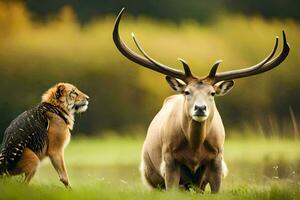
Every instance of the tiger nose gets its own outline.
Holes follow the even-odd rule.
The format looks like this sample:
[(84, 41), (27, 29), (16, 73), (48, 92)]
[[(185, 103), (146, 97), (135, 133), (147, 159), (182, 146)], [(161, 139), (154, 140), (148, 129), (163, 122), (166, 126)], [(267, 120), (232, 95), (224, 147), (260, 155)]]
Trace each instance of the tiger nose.
[(85, 97), (87, 101), (89, 100), (89, 96), (86, 95)]

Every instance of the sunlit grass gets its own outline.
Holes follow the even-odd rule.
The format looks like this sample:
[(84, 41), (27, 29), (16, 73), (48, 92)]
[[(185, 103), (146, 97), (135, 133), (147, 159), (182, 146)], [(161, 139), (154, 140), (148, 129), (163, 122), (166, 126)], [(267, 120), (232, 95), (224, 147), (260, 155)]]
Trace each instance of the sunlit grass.
[(13, 199), (17, 200), (22, 199), (77, 199), (119, 199), (126, 200), (143, 199), (147, 200), (158, 199), (172, 199), (176, 200), (183, 199), (235, 199), (258, 199), (262, 200), (267, 199), (273, 200), (275, 199), (282, 200), (299, 199), (299, 186), (288, 186), (274, 184), (272, 187), (262, 190), (255, 188), (248, 188), (244, 186), (239, 186), (230, 191), (224, 191), (216, 195), (212, 195), (207, 193), (203, 194), (198, 194), (191, 192), (169, 191), (171, 192), (154, 191), (150, 192), (143, 189), (127, 185), (117, 187), (113, 187), (109, 184), (101, 183), (97, 183), (91, 186), (84, 187), (70, 191), (65, 190), (65, 189), (52, 186), (27, 186), (14, 183), (6, 182), (1, 181), (0, 186), (1, 195), (0, 199)]
[[(39, 199), (43, 196), (43, 199), (156, 199), (275, 199), (297, 199), (299, 195), (300, 165), (299, 154), (300, 156), (299, 141), (273, 139), (269, 140), (261, 138), (251, 139), (247, 138), (241, 139), (227, 139), (225, 147), (225, 159), (229, 167), (229, 176), (224, 180), (220, 194), (216, 195), (210, 195), (208, 191), (204, 194), (197, 194), (193, 192), (175, 192), (149, 191), (145, 189), (141, 182), (138, 169), (141, 147), (143, 142), (143, 138), (117, 137), (108, 137), (104, 138), (76, 138), (72, 140), (66, 151), (66, 162), (71, 182), (73, 187), (72, 191), (65, 190), (59, 181), (56, 173), (48, 160), (44, 161), (30, 186), (20, 185), (21, 177), (10, 180), (3, 179), (0, 183), (1, 199)], [(281, 172), (283, 170), (287, 171), (285, 175)], [(289, 175), (293, 170), (294, 174)]]
[[(66, 150), (66, 162), (71, 175), (70, 176), (72, 182), (79, 185), (86, 184), (83, 180), (90, 182), (101, 180), (111, 182), (119, 182), (123, 180), (130, 183), (141, 184), (139, 176), (139, 170), (140, 154), (143, 142), (143, 139), (123, 137), (108, 138), (74, 139), (70, 144)], [(236, 177), (244, 183), (246, 183), (250, 180), (256, 180), (260, 182), (266, 177), (271, 179), (278, 175), (278, 170), (286, 170), (282, 178), (293, 178), (299, 177), (300, 171), (300, 157), (299, 141), (291, 140), (268, 139), (260, 138), (254, 138), (252, 139), (246, 138), (244, 139), (227, 139), (225, 145), (225, 159), (228, 165), (230, 173), (224, 184), (226, 188), (230, 188), (231, 183), (238, 184)], [(35, 183), (43, 182), (44, 183), (50, 182), (60, 185), (49, 161), (45, 160), (42, 164), (41, 169), (35, 179)], [(251, 174), (256, 176), (251, 178)], [(273, 168), (277, 166), (277, 170)]]

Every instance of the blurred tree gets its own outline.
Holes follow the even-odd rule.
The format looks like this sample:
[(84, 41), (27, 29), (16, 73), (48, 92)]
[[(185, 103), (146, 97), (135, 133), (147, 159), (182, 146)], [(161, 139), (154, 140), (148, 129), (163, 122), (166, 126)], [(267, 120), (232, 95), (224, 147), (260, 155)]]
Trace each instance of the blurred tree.
[(296, 20), (300, 20), (300, 14), (299, 10), (300, 6), (300, 1), (298, 0), (271, 0), (273, 1), (267, 0), (242, 0), (244, 1), (236, 0), (224, 0), (225, 6), (231, 11), (237, 12), (246, 15), (258, 15), (263, 16), (269, 18), (291, 18)]
[(126, 1), (122, 0), (51, 0), (45, 0), (41, 1), (37, 0), (27, 0), (26, 4), (29, 10), (34, 13), (37, 19), (47, 19), (48, 16), (55, 15), (64, 5), (68, 5), (72, 6), (81, 22), (85, 22), (89, 21), (93, 18), (109, 14), (116, 14), (122, 7), (126, 7), (132, 16), (141, 15), (149, 16), (155, 18), (171, 20), (177, 22), (187, 18), (192, 18), (203, 22), (212, 19), (220, 9), (221, 4), (219, 0), (202, 1), (196, 0), (183, 1), (171, 0), (156, 1), (150, 0), (130, 0)]
[[(111, 33), (115, 17), (104, 17), (82, 26), (77, 21), (78, 17), (70, 5), (63, 6), (58, 14), (44, 23), (32, 20), (31, 13), (20, 3), (0, 2), (0, 136), (10, 121), (23, 111), (30, 108), (38, 103), (43, 92), (53, 85), (58, 82), (71, 82), (91, 96), (89, 110), (81, 116), (77, 116), (74, 132), (89, 134), (99, 133), (107, 129), (130, 132), (141, 128), (144, 130), (160, 107), (165, 97), (171, 93), (163, 76), (138, 67), (123, 57), (117, 50), (112, 41)], [(272, 45), (274, 35), (285, 27), (288, 40), (291, 46), (291, 53), (281, 66), (263, 75), (236, 81), (236, 86), (229, 95), (216, 100), (217, 104), (225, 123), (225, 127), (241, 128), (245, 123), (257, 125), (261, 130), (275, 131), (279, 128), (293, 125), (294, 131), (299, 127), (300, 111), (299, 103), (300, 99), (300, 75), (298, 65), (299, 61), (300, 29), (300, 24), (292, 20), (283, 21), (279, 20), (268, 21), (258, 17), (253, 18), (240, 16), (225, 15), (213, 23), (202, 25), (189, 21), (178, 24), (142, 18), (133, 18), (129, 16), (122, 23), (122, 38), (131, 46), (129, 32), (134, 31), (138, 33), (145, 49), (149, 50), (150, 55), (164, 63), (174, 66), (180, 66), (175, 58), (181, 56), (188, 60), (195, 74), (204, 75), (216, 59), (221, 58), (225, 61), (219, 70), (229, 70), (241, 66), (248, 66), (257, 62), (261, 58), (265, 57)], [(287, 130), (280, 133), (286, 134)], [(255, 42), (252, 41), (255, 34)]]
[(142, 15), (149, 16), (154, 18), (171, 20), (177, 22), (189, 18), (202, 22), (210, 21), (216, 17), (224, 10), (228, 10), (232, 12), (236, 12), (248, 15), (258, 15), (270, 18), (290, 18), (298, 20), (300, 19), (300, 13), (298, 9), (300, 6), (300, 0), (242, 0), (212, 0), (208, 1), (204, 0), (190, 0), (186, 1), (170, 0), (155, 1), (151, 0), (108, 0), (42, 0), (27, 0), (26, 4), (29, 10), (34, 13), (37, 19), (47, 19), (48, 16), (55, 15), (65, 5), (70, 5), (75, 11), (79, 19), (82, 23), (89, 21), (93, 18), (109, 14), (116, 14), (122, 7), (126, 7), (131, 15)]

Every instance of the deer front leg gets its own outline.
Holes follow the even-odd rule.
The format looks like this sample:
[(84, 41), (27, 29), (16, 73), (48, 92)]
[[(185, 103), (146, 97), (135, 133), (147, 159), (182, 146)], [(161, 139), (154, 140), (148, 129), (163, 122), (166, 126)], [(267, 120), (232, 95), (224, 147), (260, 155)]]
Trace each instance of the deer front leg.
[(222, 172), (222, 159), (218, 157), (211, 161), (209, 168), (208, 175), (208, 182), (210, 186), (211, 190), (212, 193), (216, 193), (219, 192), (221, 184)]
[(164, 158), (164, 160), (161, 166), (161, 170), (164, 177), (165, 182), (166, 190), (174, 189), (178, 189), (179, 188), (180, 174), (180, 168), (174, 159), (169, 155), (165, 155)]
[(200, 191), (201, 192), (205, 192), (205, 189), (208, 183), (207, 179), (208, 169), (209, 171), (209, 166), (205, 165), (201, 166), (197, 171), (197, 174), (198, 178), (195, 184), (195, 185), (199, 187)]
[(71, 189), (67, 172), (65, 165), (64, 158), (64, 152), (62, 151), (60, 152), (50, 153), (49, 156), (52, 163), (52, 164), (57, 172), (59, 176), (60, 180), (65, 186), (67, 188)]

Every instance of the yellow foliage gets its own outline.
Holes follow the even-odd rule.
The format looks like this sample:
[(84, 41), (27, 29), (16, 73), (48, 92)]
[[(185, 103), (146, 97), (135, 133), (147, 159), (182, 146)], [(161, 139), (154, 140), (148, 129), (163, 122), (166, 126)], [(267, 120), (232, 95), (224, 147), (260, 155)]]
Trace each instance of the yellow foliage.
[[(259, 17), (246, 17), (238, 15), (224, 15), (210, 24), (200, 24), (194, 21), (186, 21), (179, 24), (163, 21), (157, 21), (143, 17), (133, 18), (125, 14), (120, 25), (121, 36), (131, 48), (137, 51), (129, 33), (134, 32), (145, 49), (152, 57), (165, 64), (182, 69), (181, 65), (177, 60), (178, 56), (184, 59), (190, 64), (192, 71), (200, 76), (205, 75), (216, 60), (222, 59), (224, 63), (220, 66), (220, 71), (225, 70), (235, 69), (255, 64), (267, 56), (272, 48), (277, 34), (282, 39), (281, 32), (284, 28), (286, 32), (288, 41), (291, 47), (291, 52), (287, 60), (278, 68), (266, 74), (252, 78), (238, 80), (235, 90), (231, 93), (231, 97), (225, 100), (233, 105), (240, 104), (239, 108), (245, 110), (254, 108), (258, 113), (272, 103), (271, 95), (276, 96), (278, 91), (274, 87), (274, 83), (283, 88), (292, 87), (299, 90), (300, 80), (299, 74), (300, 24), (291, 20), (266, 20)], [(150, 99), (149, 104), (158, 105), (162, 103), (161, 99), (167, 96), (169, 89), (162, 76), (133, 64), (122, 56), (115, 47), (112, 40), (112, 32), (115, 16), (102, 17), (82, 26), (76, 21), (76, 17), (71, 8), (67, 6), (62, 9), (59, 15), (43, 23), (32, 20), (31, 15), (21, 3), (8, 3), (0, 2), (0, 58), (1, 66), (15, 66), (9, 70), (22, 70), (23, 63), (29, 63), (34, 68), (52, 67), (54, 71), (60, 67), (94, 71), (126, 69), (137, 72), (135, 77), (138, 84), (149, 96), (154, 94), (157, 98), (153, 103)], [(43, 60), (48, 66), (42, 66), (35, 60)], [(284, 105), (288, 111), (290, 105)], [(283, 102), (290, 102), (286, 98)]]

